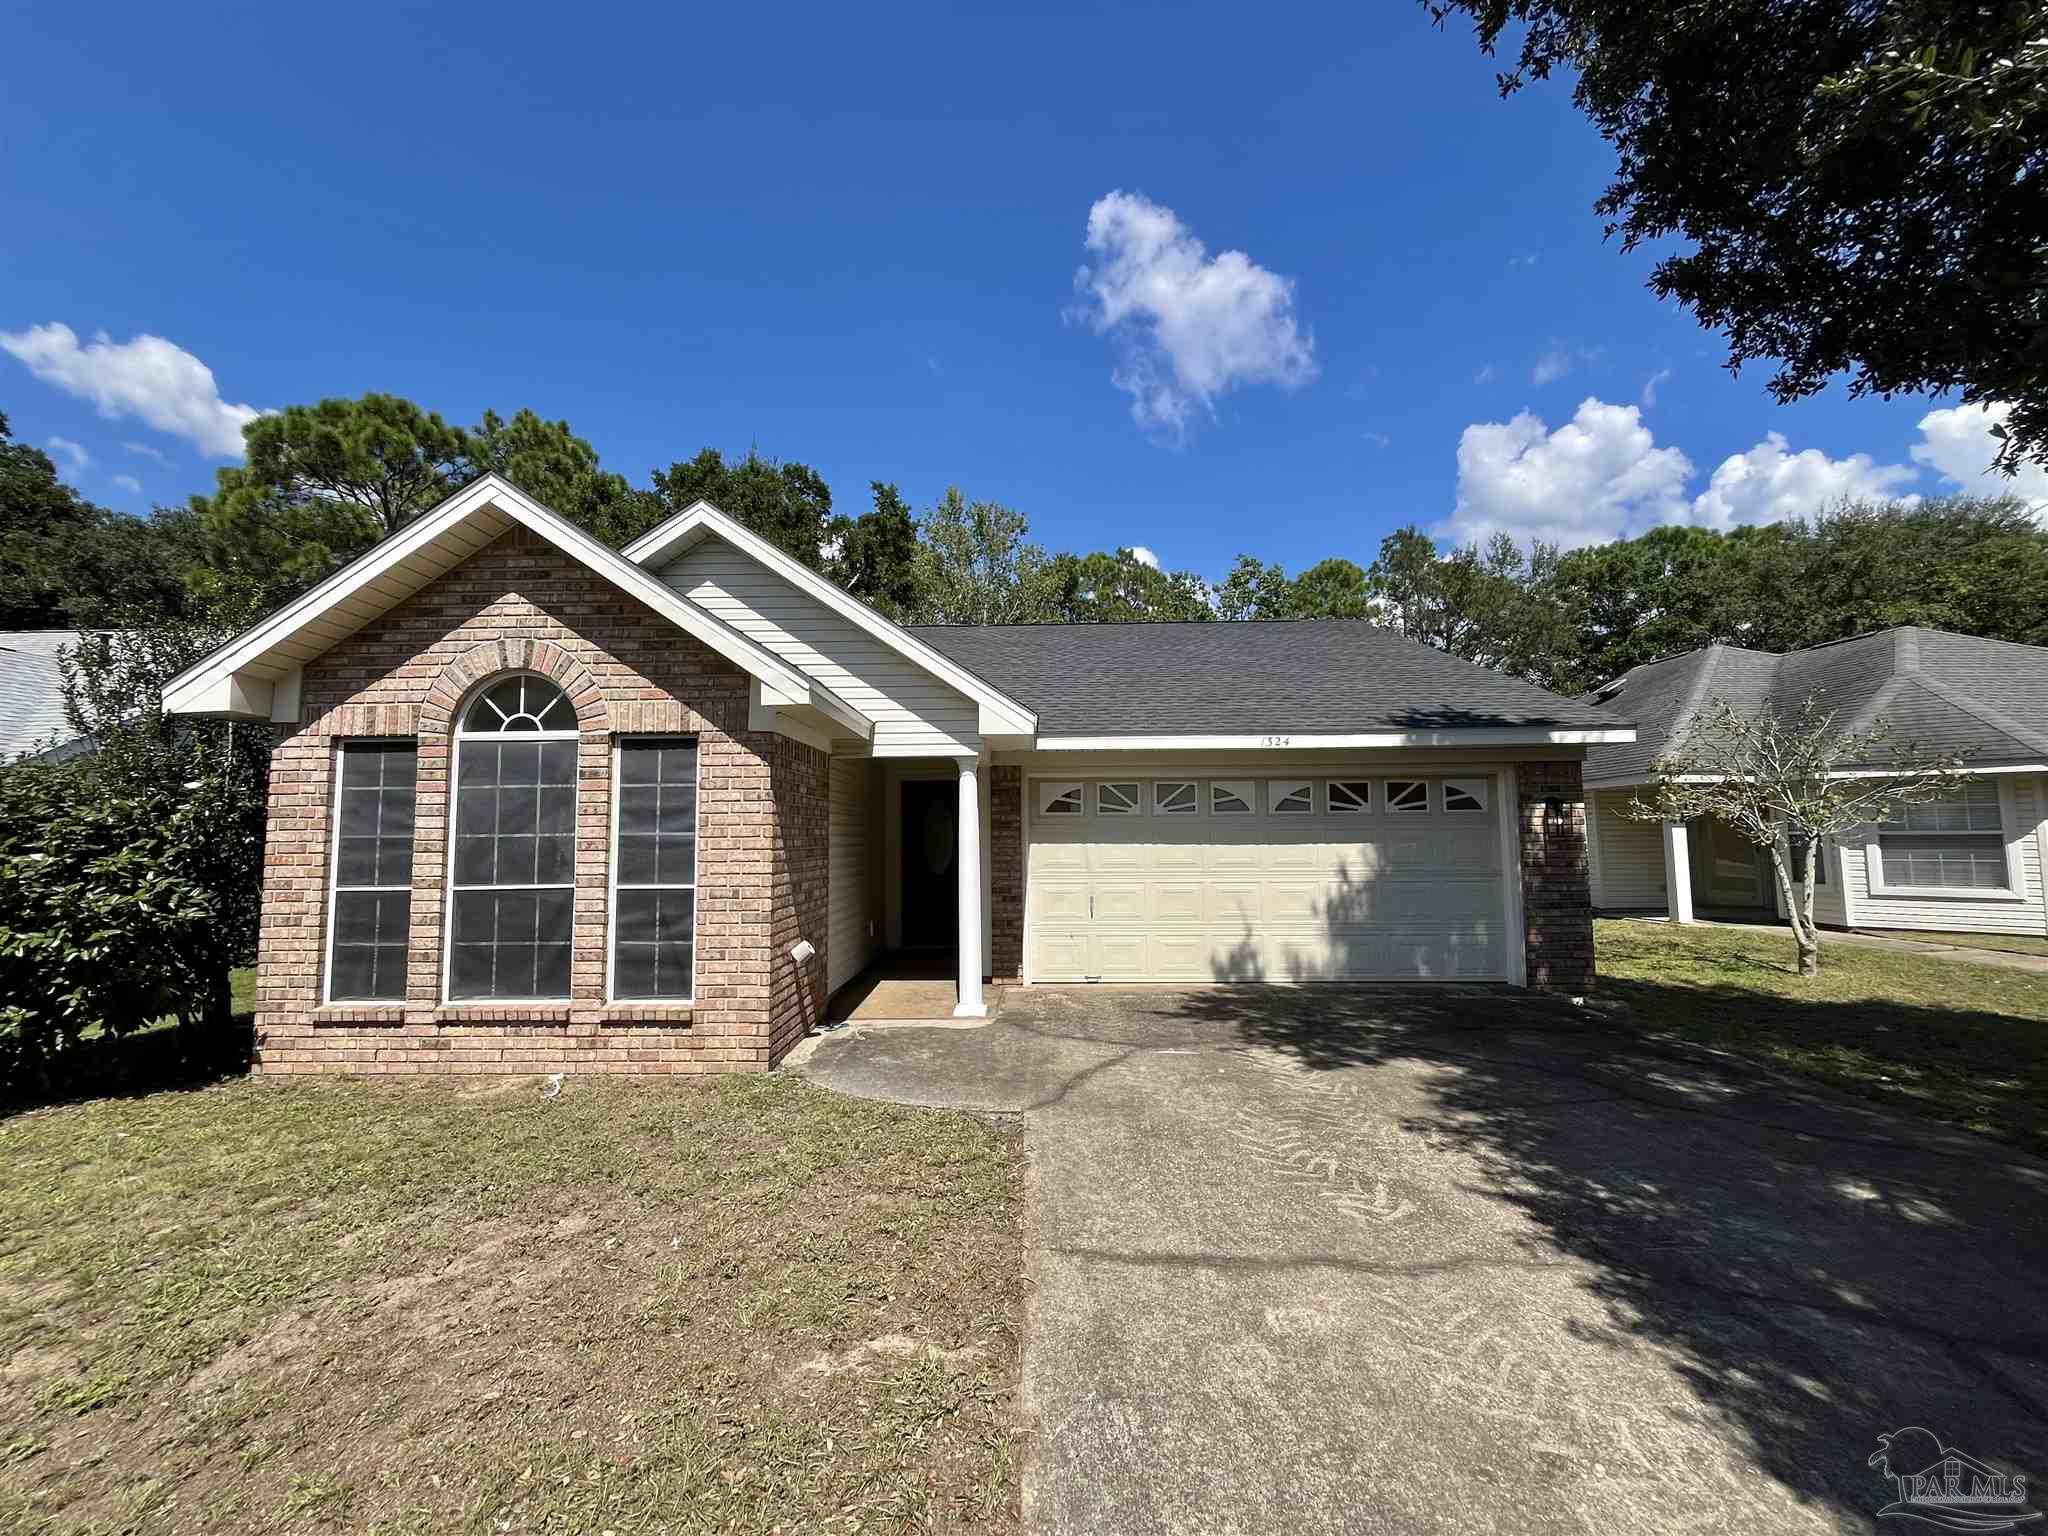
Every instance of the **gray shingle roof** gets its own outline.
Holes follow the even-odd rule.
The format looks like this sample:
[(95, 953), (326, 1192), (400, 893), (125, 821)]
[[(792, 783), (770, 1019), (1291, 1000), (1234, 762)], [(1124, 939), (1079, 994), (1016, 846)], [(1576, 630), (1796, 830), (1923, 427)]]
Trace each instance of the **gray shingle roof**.
[(1625, 726), (1628, 717), (1565, 698), (1359, 620), (917, 627), (912, 633), (1037, 713), (1041, 737), (1077, 735), (1351, 733), (1517, 727), (1575, 729)]
[(18, 756), (70, 740), (73, 735), (65, 718), (57, 653), (60, 648), (77, 642), (81, 632), (68, 630), (0, 632), (0, 763), (10, 762)]
[(1934, 750), (1964, 752), (1974, 765), (2048, 760), (2048, 648), (1973, 638), (1915, 626), (1904, 626), (1780, 655), (1719, 645), (1639, 666), (1591, 696), (1602, 707), (1635, 719), (1639, 739), (1633, 744), (1592, 746), (1585, 767), (1590, 780), (1627, 783), (1647, 778), (1650, 764), (1708, 701), (1721, 696), (1747, 714), (1770, 708), (1786, 719), (1795, 717), (1809, 696), (1845, 730), (1863, 730), (1882, 717), (1898, 739)]

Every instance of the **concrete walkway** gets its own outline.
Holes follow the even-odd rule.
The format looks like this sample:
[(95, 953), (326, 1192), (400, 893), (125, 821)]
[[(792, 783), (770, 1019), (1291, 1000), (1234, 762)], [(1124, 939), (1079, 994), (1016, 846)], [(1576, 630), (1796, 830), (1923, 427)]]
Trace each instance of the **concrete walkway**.
[(1032, 988), (1012, 995), (1000, 1020), (976, 1031), (903, 1029), (819, 1040), (798, 1070), (843, 1092), (1023, 1115), (1032, 1165), (1024, 1403), (1033, 1439), (1025, 1476), (1026, 1527), (1055, 1533), (1764, 1532), (1867, 1530), (1893, 1490), (1867, 1463), (1882, 1433), (1917, 1424), (1983, 1461), (2048, 1480), (2048, 1166), (1964, 1133), (1622, 1049), (1563, 1005), (1485, 990)]
[[(1837, 943), (1914, 953), (1938, 955), (1948, 959), (2039, 974), (2048, 972), (2048, 954), (1987, 948), (1956, 942), (1937, 933), (1910, 936), (1852, 931), (1824, 930), (1821, 948)], [(1750, 922), (1708, 918), (1700, 920), (1702, 926), (1784, 934), (1790, 932), (1785, 924)], [(1668, 924), (1669, 918), (1653, 916), (1631, 916), (1623, 920)]]

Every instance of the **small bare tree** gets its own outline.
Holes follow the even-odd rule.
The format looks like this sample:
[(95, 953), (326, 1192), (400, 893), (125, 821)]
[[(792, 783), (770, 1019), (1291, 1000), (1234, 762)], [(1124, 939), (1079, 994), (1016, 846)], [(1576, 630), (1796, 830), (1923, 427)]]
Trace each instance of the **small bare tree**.
[(1834, 716), (1809, 695), (1795, 720), (1783, 721), (1772, 708), (1747, 714), (1716, 694), (1680, 739), (1674, 740), (1651, 768), (1656, 782), (1622, 808), (1631, 818), (1646, 821), (1683, 821), (1711, 814), (1769, 853), (1797, 946), (1801, 976), (1819, 973), (1819, 933), (1813, 914), (1815, 874), (1822, 841), (1889, 818), (1900, 805), (1924, 802), (1968, 781), (1960, 754), (1922, 751), (1915, 743), (1898, 741), (1881, 718), (1864, 731), (1837, 731)]

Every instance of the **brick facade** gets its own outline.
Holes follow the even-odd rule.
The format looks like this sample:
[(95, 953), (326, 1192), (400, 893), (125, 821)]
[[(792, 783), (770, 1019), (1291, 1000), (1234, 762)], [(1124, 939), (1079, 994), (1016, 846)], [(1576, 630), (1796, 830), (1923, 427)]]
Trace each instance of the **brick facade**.
[(1517, 764), (1523, 917), (1527, 949), (1527, 984), (1534, 988), (1578, 994), (1588, 990), (1594, 975), (1594, 946), (1586, 842), (1586, 817), (1581, 764), (1576, 761), (1534, 761)]
[[(822, 1008), (827, 899), (824, 754), (748, 725), (749, 679), (729, 663), (526, 530), (512, 531), (305, 668), (304, 723), (282, 738), (273, 759), (258, 985), (258, 1070), (273, 1072), (729, 1071), (768, 1068), (797, 1040)], [(565, 1004), (445, 1004), (440, 993), (452, 722), (469, 693), (487, 678), (519, 669), (540, 673), (562, 684), (577, 708), (580, 740), (571, 1001)], [(606, 1003), (612, 744), (618, 734), (694, 734), (700, 755), (695, 1000), (689, 1004)], [(323, 1006), (331, 797), (338, 743), (348, 737), (410, 737), (419, 745), (410, 962), (405, 1002)], [(821, 953), (799, 970), (787, 952), (802, 937)]]
[(990, 804), (990, 848), (988, 852), (991, 888), (991, 926), (990, 979), (997, 983), (1018, 983), (1022, 979), (1025, 881), (1023, 834), (1023, 769), (1017, 766), (992, 766), (985, 777)]

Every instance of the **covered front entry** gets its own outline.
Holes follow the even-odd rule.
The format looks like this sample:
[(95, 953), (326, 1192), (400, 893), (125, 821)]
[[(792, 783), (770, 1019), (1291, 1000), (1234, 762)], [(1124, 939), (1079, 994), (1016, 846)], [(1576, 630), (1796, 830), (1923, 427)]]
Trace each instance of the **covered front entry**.
[(1231, 981), (1507, 980), (1510, 974), (1502, 782), (1499, 773), (1385, 776), (1342, 770), (1314, 778), (1039, 778), (1028, 783), (1027, 974), (1032, 981), (1174, 982)]

